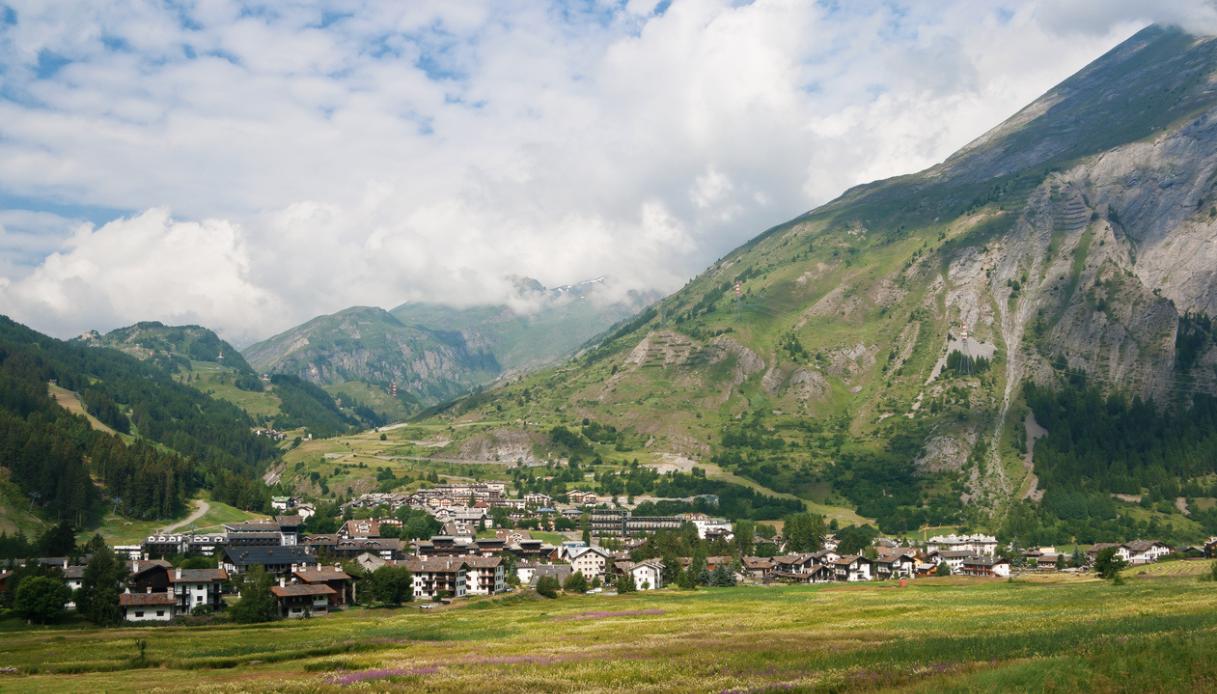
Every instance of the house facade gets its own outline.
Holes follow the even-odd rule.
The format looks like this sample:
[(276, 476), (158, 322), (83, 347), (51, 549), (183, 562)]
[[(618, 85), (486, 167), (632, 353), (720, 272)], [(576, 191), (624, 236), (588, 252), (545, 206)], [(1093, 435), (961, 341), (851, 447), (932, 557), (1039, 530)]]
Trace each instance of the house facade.
[(128, 591), (119, 595), (119, 604), (124, 620), (130, 622), (169, 622), (176, 617), (177, 600), (171, 591), (135, 593)]
[(174, 595), (179, 613), (189, 614), (202, 607), (214, 610), (222, 609), (224, 605), (222, 598), (224, 584), (228, 579), (228, 572), (221, 568), (209, 569), (188, 569), (176, 568), (166, 576), (170, 585), (170, 592)]
[(492, 557), (474, 556), (463, 559), (466, 566), (466, 593), (476, 595), (489, 595), (498, 593), (506, 590), (506, 580), (504, 563), (501, 557)]

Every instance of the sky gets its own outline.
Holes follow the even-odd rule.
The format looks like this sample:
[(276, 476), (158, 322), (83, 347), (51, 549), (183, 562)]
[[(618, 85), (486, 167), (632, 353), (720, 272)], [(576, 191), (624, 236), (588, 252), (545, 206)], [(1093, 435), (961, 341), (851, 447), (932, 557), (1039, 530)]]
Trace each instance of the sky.
[(359, 1), (305, 2), (0, 0), (0, 312), (60, 338), (144, 320), (201, 324), (242, 345), (346, 306), (431, 301), (461, 306), (509, 300), (513, 276), (533, 277), (551, 286), (607, 275), (612, 290), (674, 290), (732, 248), (860, 183), (918, 170), (940, 161), (1150, 22), (1170, 23), (1198, 33), (1217, 33), (1217, 9), (1204, 0), (820, 0)]

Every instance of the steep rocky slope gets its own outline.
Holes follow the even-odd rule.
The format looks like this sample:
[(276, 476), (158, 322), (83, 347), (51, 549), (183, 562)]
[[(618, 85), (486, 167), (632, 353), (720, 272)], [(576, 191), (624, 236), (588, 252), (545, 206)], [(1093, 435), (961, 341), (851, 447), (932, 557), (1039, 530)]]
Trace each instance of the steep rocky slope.
[(437, 416), (455, 419), (510, 417), (529, 422), (592, 419), (646, 436), (651, 450), (711, 460), (775, 489), (860, 505), (884, 497), (907, 514), (906, 524), (946, 519), (963, 498), (969, 510), (959, 520), (985, 517), (1017, 498), (1039, 498), (1032, 471), (1024, 463), (1025, 382), (1055, 385), (1064, 373), (1077, 369), (1102, 388), (1150, 398), (1161, 408), (1186, 407), (1193, 393), (1216, 391), (1217, 348), (1206, 315), (1217, 310), (1217, 41), (1155, 26), (1139, 33), (940, 165), (923, 172), (853, 188), (839, 199), (756, 237), (578, 359), (460, 403)]

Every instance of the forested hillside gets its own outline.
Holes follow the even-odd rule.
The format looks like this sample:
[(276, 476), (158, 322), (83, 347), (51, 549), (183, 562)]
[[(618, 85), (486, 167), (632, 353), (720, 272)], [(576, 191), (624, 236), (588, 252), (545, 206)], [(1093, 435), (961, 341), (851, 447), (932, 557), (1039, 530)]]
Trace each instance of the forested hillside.
[[(192, 491), (209, 488), (217, 499), (246, 508), (261, 508), (267, 492), (258, 477), (263, 468), (278, 453), (271, 441), (252, 435), (250, 417), (230, 403), (216, 400), (174, 380), (159, 367), (109, 349), (59, 341), (37, 333), (0, 316), (0, 464), (11, 470), (13, 482), (49, 517), (81, 523), (100, 510), (102, 502), (129, 516), (144, 518), (166, 517), (180, 512)], [(117, 431), (131, 434), (123, 438), (92, 429), (86, 420), (63, 409), (47, 393), (51, 382), (80, 394), (91, 414)]]

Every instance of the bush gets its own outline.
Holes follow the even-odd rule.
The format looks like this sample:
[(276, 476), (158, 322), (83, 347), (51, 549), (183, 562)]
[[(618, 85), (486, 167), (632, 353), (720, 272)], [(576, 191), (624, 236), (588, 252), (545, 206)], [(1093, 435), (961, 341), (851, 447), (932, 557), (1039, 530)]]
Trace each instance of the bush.
[(626, 573), (617, 579), (616, 585), (616, 589), (619, 594), (631, 593), (637, 590), (632, 574)]
[(232, 620), (239, 623), (254, 623), (272, 621), (278, 617), (278, 607), (271, 591), (273, 577), (261, 567), (257, 567), (244, 576), (240, 588), (240, 599), (231, 609)]
[(563, 585), (564, 591), (570, 593), (585, 593), (589, 588), (588, 581), (581, 571), (575, 571), (568, 577)]
[(557, 579), (551, 576), (543, 576), (537, 581), (536, 592), (541, 596), (552, 599), (557, 597), (560, 586)]
[(35, 576), (23, 580), (17, 590), (13, 607), (17, 614), (31, 622), (43, 624), (57, 620), (64, 613), (64, 604), (71, 598), (71, 592), (63, 582), (55, 578), (40, 576)]
[(412, 599), (413, 595), (412, 575), (405, 568), (385, 565), (377, 569), (368, 576), (365, 582), (368, 584), (366, 590), (374, 604), (397, 606)]
[(1095, 562), (1095, 568), (1100, 577), (1104, 579), (1114, 580), (1119, 578), (1120, 571), (1126, 567), (1127, 563), (1117, 555), (1118, 548), (1114, 547), (1108, 547), (1101, 551), (1098, 555)]
[(939, 563), (935, 572), (937, 576), (951, 576), (951, 570), (948, 564), (944, 562)]

